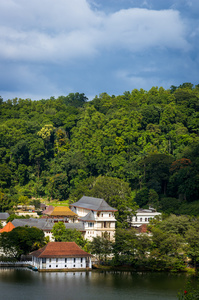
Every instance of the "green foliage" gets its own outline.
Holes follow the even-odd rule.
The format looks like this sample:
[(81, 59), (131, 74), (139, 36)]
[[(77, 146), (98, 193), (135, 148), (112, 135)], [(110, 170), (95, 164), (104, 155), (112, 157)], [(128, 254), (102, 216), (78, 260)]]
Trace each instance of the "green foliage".
[(6, 222), (8, 222), (6, 223), (11, 222), (15, 219), (28, 219), (31, 217), (28, 215), (24, 215), (26, 216), (22, 215), (20, 216), (15, 214), (12, 214), (7, 218)]
[(55, 223), (52, 230), (53, 235), (55, 239), (55, 241), (64, 242), (74, 242), (82, 248), (87, 247), (87, 241), (83, 238), (82, 233), (78, 231), (75, 229), (66, 229), (66, 228), (63, 222), (57, 222), (59, 223)]
[(107, 256), (111, 254), (112, 254), (113, 244), (109, 239), (108, 241), (108, 238), (105, 234), (105, 237), (99, 237), (101, 236), (94, 237), (92, 241), (90, 243), (89, 248), (92, 254), (96, 255), (99, 261), (102, 262), (107, 262)]
[(11, 232), (3, 232), (0, 237), (0, 244), (3, 250), (7, 256), (13, 256), (19, 259), (22, 254), (27, 254), (34, 250), (35, 250), (44, 245), (44, 235), (43, 231), (37, 228), (31, 227), (33, 228), (23, 227), (16, 227), (18, 228), (14, 228)]
[[(137, 190), (136, 201), (139, 206), (153, 205), (168, 213), (180, 212), (193, 214), (199, 198), (199, 138), (198, 134), (199, 122), (199, 88), (189, 83), (183, 83), (178, 86), (171, 86), (171, 90), (166, 90), (162, 87), (152, 87), (149, 91), (141, 90), (126, 91), (123, 95), (113, 96), (103, 93), (89, 101), (83, 93), (72, 93), (68, 95), (35, 101), (28, 99), (15, 98), (7, 101), (0, 100), (0, 185), (1, 191), (4, 195), (4, 200), (1, 205), (3, 210), (9, 209), (19, 195), (54, 198), (61, 200), (69, 198), (71, 202), (77, 200), (88, 191), (93, 190), (93, 194), (105, 198), (102, 190), (99, 194), (99, 182), (105, 178), (114, 178), (126, 183), (115, 189), (115, 183), (109, 182), (116, 194), (109, 202), (118, 209), (118, 220), (121, 226), (125, 226), (124, 222), (127, 206), (134, 206), (131, 198), (121, 190), (126, 190), (125, 184), (129, 184), (129, 190)], [(105, 189), (108, 184), (102, 183)]]
[(193, 282), (189, 281), (186, 285), (183, 291), (181, 291), (178, 295), (178, 299), (181, 300), (195, 300), (199, 299), (199, 284), (197, 284), (197, 287)]
[(51, 198), (51, 199), (66, 200), (68, 197), (69, 192), (68, 189), (69, 187), (68, 182), (68, 178), (66, 174), (62, 173), (61, 174), (57, 174), (54, 176), (49, 178), (49, 182), (47, 188), (48, 186), (48, 191)]

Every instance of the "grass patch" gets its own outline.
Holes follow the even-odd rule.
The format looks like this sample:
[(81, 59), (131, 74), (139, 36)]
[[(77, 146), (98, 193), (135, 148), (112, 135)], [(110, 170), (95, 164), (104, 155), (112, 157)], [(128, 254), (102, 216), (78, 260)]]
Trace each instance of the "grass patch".
[(51, 200), (53, 201), (48, 202), (48, 205), (51, 205), (55, 207), (62, 206), (69, 206), (69, 200), (60, 201), (56, 200)]

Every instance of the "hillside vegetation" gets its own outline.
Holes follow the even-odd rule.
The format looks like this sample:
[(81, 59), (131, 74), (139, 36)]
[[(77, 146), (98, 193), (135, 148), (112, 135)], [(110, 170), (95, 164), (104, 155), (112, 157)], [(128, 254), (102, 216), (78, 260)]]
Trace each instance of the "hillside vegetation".
[(0, 97), (0, 211), (9, 210), (18, 203), (26, 204), (31, 198), (39, 198), (75, 201), (84, 194), (89, 196), (102, 197), (115, 207), (119, 208), (119, 213), (124, 212), (127, 207), (135, 207), (135, 203), (141, 207), (147, 207), (151, 205), (166, 213), (186, 214), (199, 215), (199, 85), (194, 86), (190, 83), (184, 83), (178, 87), (172, 86), (168, 91), (163, 88), (152, 87), (149, 91), (135, 89), (118, 96), (110, 95), (104, 93), (89, 101), (85, 95), (77, 93), (64, 96), (36, 101), (29, 99), (15, 99), (4, 101)]

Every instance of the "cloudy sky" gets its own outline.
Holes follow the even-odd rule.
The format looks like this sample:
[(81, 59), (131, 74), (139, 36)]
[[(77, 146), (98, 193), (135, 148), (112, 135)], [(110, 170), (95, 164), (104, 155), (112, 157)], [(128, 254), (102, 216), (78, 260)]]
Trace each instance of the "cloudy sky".
[(37, 99), (48, 98), (52, 96), (67, 95), (72, 92), (84, 93), (90, 99), (99, 94), (105, 92), (111, 95), (120, 95), (135, 88), (148, 90), (153, 86), (162, 86), (166, 89), (173, 85), (177, 86), (185, 82), (190, 82), (194, 84), (199, 84), (199, 0), (79, 0), (0, 0), (0, 94), (4, 100), (11, 99), (15, 97)]

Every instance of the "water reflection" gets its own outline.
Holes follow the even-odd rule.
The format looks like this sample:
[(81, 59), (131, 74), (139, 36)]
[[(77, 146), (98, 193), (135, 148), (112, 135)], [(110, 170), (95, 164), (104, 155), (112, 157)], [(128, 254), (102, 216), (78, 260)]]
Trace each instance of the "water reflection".
[(44, 273), (35, 272), (25, 269), (4, 269), (0, 269), (0, 282), (1, 298), (13, 299), (36, 300), (57, 300), (75, 300), (79, 299), (84, 300), (119, 300), (123, 299), (142, 300), (172, 300), (177, 299), (177, 292), (183, 287), (186, 280), (186, 274), (154, 273), (141, 273), (119, 272), (99, 272), (95, 271), (89, 272), (78, 272), (58, 273), (60, 272)]

